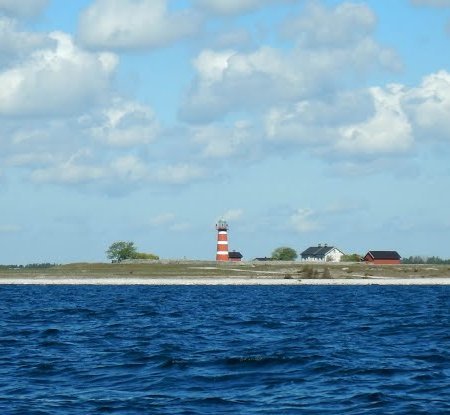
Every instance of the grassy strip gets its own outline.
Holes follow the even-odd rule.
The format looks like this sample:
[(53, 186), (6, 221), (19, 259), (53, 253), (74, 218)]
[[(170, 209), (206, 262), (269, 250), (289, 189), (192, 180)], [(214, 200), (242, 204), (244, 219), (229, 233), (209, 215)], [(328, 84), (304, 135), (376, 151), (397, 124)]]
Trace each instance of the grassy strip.
[(359, 263), (317, 264), (308, 264), (297, 262), (273, 262), (269, 263), (247, 262), (237, 264), (229, 263), (219, 263), (208, 261), (156, 261), (148, 263), (122, 263), (118, 264), (100, 263), (79, 263), (60, 265), (44, 269), (34, 268), (0, 269), (0, 278), (37, 278), (92, 277), (99, 278), (124, 277), (128, 276), (133, 277), (161, 278), (168, 277), (199, 277), (212, 278), (216, 277), (291, 278), (297, 279), (326, 278), (359, 278), (382, 277), (409, 278), (450, 277), (450, 267), (446, 265), (388, 265), (376, 266)]

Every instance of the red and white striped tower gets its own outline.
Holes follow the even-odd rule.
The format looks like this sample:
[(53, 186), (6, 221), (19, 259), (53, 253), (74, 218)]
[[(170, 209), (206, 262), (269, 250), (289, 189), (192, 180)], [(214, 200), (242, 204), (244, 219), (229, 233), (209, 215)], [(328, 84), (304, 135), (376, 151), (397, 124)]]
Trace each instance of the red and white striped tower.
[(228, 240), (228, 226), (227, 222), (223, 220), (219, 220), (216, 225), (217, 233), (218, 231), (217, 238), (217, 246), (216, 261), (229, 261)]

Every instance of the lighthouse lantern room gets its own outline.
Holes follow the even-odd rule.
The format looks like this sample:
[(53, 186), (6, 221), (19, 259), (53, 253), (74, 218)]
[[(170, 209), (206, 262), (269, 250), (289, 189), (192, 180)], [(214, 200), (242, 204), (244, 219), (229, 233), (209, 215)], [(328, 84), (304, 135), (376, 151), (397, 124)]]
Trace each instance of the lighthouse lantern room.
[(216, 261), (229, 261), (228, 235), (228, 226), (227, 222), (223, 220), (219, 220), (216, 225), (217, 233), (217, 246)]

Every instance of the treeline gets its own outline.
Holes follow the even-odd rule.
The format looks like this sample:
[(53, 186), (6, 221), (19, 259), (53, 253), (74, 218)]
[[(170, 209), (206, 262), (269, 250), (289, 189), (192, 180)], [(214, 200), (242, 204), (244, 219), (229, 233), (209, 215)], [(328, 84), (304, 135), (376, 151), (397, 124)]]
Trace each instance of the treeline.
[(443, 259), (439, 257), (435, 256), (428, 257), (416, 256), (410, 256), (410, 257), (402, 259), (402, 263), (407, 264), (432, 264), (436, 265), (443, 264), (450, 264), (450, 259)]
[(57, 264), (51, 263), (31, 263), (33, 264), (21, 265), (1, 265), (0, 263), (0, 269), (38, 269), (49, 268), (57, 266)]

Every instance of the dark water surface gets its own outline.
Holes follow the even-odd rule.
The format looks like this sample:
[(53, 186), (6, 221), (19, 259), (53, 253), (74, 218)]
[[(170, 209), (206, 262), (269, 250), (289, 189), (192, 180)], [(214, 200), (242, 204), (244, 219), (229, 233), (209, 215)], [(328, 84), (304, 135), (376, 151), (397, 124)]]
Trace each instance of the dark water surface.
[(0, 286), (0, 414), (299, 414), (450, 414), (450, 287), (335, 287), (164, 286)]

